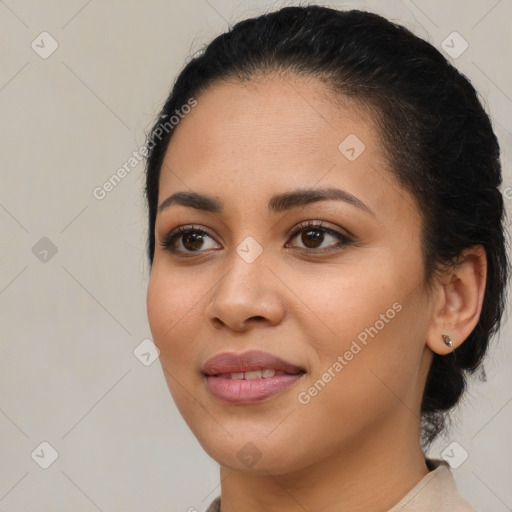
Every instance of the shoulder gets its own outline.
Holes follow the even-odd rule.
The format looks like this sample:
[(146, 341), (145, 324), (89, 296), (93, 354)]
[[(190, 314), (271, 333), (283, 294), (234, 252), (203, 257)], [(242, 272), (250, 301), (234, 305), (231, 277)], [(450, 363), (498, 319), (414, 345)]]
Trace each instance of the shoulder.
[(426, 462), (431, 471), (406, 494), (389, 512), (424, 512), (428, 511), (443, 512), (477, 512), (459, 493), (454, 479), (448, 464), (442, 460), (430, 459)]
[[(430, 459), (426, 462), (431, 471), (424, 477), (395, 505), (387, 512), (477, 512), (458, 492), (454, 478), (447, 463), (441, 460)], [(211, 503), (205, 512), (220, 512), (221, 497), (217, 496)]]

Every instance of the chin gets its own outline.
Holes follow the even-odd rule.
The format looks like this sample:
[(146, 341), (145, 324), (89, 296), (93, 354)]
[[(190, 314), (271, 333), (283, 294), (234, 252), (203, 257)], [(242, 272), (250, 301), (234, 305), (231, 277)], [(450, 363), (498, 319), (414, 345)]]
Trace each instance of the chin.
[[(246, 435), (244, 441), (237, 441), (233, 438), (210, 440), (198, 439), (205, 452), (220, 465), (233, 471), (256, 475), (278, 475), (285, 474), (302, 469), (307, 466), (307, 462), (299, 460), (300, 455), (293, 445), (277, 438), (273, 440), (257, 438), (251, 441)], [(288, 448), (287, 453), (283, 448)]]

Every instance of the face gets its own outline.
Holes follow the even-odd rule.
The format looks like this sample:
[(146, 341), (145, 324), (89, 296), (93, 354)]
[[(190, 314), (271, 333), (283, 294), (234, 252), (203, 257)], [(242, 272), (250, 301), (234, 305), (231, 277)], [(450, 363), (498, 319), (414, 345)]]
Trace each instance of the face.
[[(348, 101), (338, 102), (316, 79), (268, 77), (258, 81), (217, 83), (197, 98), (197, 104), (175, 129), (164, 161), (159, 186), (159, 209), (155, 225), (156, 246), (147, 297), (148, 317), (167, 383), (178, 409), (204, 449), (223, 466), (242, 471), (284, 473), (299, 470), (328, 459), (349, 457), (353, 450), (392, 442), (392, 436), (416, 435), (420, 401), (429, 361), (425, 344), (431, 306), (424, 285), (423, 263), (420, 245), (421, 217), (413, 197), (397, 183), (390, 171), (373, 119)], [(238, 355), (257, 350), (282, 359), (302, 372), (252, 380), (260, 374), (245, 374), (245, 381), (232, 380), (230, 375), (207, 377), (203, 372), (207, 360), (223, 352)], [(179, 192), (205, 195), (213, 201), (194, 202), (170, 196)], [(253, 364), (272, 367), (270, 360), (254, 359)], [(295, 197), (287, 195), (307, 190), (313, 191)]]

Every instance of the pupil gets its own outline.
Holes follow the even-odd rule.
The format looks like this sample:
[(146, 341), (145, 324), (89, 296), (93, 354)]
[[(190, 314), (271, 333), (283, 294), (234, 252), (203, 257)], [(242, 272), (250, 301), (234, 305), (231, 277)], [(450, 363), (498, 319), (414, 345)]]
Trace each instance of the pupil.
[(305, 246), (309, 248), (313, 248), (317, 247), (316, 243), (319, 241), (320, 245), (323, 240), (323, 234), (320, 230), (312, 229), (307, 231), (303, 232), (302, 240)]
[(203, 241), (202, 238), (203, 238), (201, 234), (193, 233), (185, 235), (183, 242), (184, 246), (188, 249), (194, 250), (196, 249), (200, 249), (202, 245)]

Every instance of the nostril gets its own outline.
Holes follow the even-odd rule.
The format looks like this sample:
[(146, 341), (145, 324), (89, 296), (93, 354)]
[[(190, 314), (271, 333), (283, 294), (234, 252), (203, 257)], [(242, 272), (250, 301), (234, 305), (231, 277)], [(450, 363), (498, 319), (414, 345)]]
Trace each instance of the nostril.
[(225, 326), (224, 322), (223, 322), (218, 318), (213, 318), (211, 321), (214, 327), (219, 328)]

